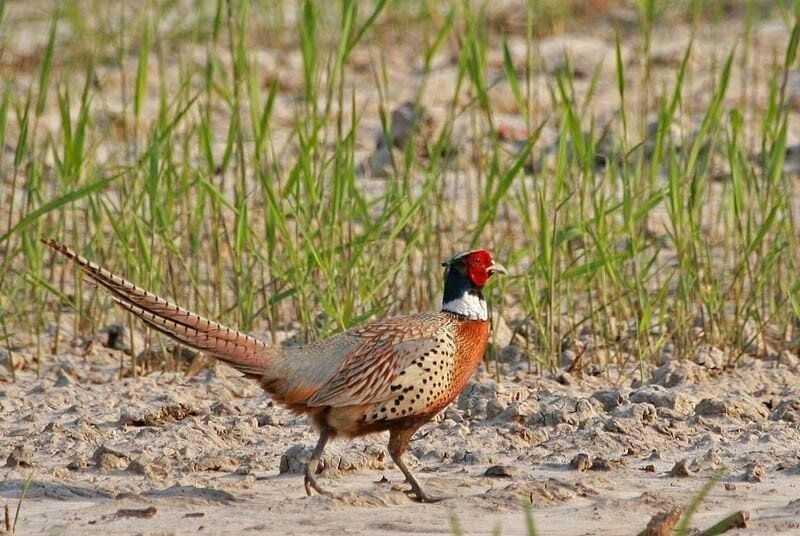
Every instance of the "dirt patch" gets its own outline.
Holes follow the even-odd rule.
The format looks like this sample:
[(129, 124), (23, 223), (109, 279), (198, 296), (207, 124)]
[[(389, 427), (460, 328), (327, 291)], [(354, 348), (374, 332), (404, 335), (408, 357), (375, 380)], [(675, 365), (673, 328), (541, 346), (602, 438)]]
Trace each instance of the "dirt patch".
[[(500, 522), (506, 534), (524, 534), (523, 504), (532, 504), (539, 527), (575, 533), (575, 527), (609, 527), (609, 534), (637, 534), (668, 508), (683, 508), (711, 477), (723, 475), (697, 513), (695, 527), (708, 528), (748, 503), (749, 524), (763, 534), (796, 523), (800, 433), (796, 417), (800, 373), (779, 361), (750, 360), (733, 369), (706, 375), (678, 375), (696, 366), (679, 363), (653, 369), (650, 383), (612, 381), (616, 374), (577, 377), (566, 386), (556, 375), (544, 377), (526, 373), (526, 363), (510, 361), (514, 380), (498, 383), (482, 370), (455, 403), (413, 438), (408, 462), (431, 493), (450, 497), (438, 505), (420, 505), (410, 500), (400, 474), (385, 453), (386, 438), (380, 435), (349, 442), (334, 442), (326, 454), (320, 479), (338, 498), (305, 497), (300, 473), (316, 439), (306, 420), (272, 404), (257, 385), (222, 366), (191, 376), (162, 372), (142, 378), (119, 378), (117, 356), (103, 352), (92, 356), (64, 354), (39, 378), (20, 370), (17, 382), (0, 384), (0, 457), (12, 461), (1, 468), (0, 499), (14, 506), (29, 476), (33, 477), (22, 511), (21, 526), (34, 533), (58, 524), (66, 534), (137, 533), (173, 526), (176, 531), (253, 529), (265, 509), (270, 514), (270, 527), (299, 527), (311, 534), (349, 525), (359, 534), (380, 533), (376, 527), (396, 526), (423, 533), (448, 531), (449, 512), (456, 511), (463, 525), (490, 530)], [(82, 373), (67, 385), (58, 387), (59, 373), (65, 364)], [(116, 515), (127, 510), (148, 515)]]

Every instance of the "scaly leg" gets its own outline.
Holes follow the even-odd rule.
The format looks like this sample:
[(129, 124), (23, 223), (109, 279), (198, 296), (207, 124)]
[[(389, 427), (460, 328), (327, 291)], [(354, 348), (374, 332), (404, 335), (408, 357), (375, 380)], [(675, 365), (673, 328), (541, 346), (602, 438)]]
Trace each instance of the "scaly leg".
[(411, 491), (415, 496), (416, 500), (423, 503), (434, 503), (442, 500), (446, 497), (438, 497), (429, 495), (424, 491), (419, 483), (407, 467), (402, 457), (408, 446), (410, 439), (416, 431), (418, 427), (412, 428), (390, 430), (389, 453), (394, 462), (403, 473), (407, 481), (411, 486)]
[(330, 430), (322, 427), (319, 438), (311, 457), (306, 467), (304, 483), (307, 494), (310, 497), (312, 488), (321, 495), (333, 497), (334, 495), (320, 487), (315, 478), (323, 452), (327, 442), (331, 436)]

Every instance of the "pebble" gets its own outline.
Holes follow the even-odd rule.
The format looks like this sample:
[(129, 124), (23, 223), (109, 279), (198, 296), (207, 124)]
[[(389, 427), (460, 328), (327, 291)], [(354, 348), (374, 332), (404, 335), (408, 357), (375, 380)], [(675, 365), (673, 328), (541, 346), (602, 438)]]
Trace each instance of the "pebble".
[(744, 480), (750, 482), (756, 483), (764, 481), (766, 474), (765, 468), (761, 464), (757, 463), (750, 463), (745, 469)]
[(512, 466), (504, 465), (495, 465), (486, 469), (484, 476), (490, 477), (501, 478), (513, 478), (518, 475), (519, 471), (518, 469)]
[(106, 336), (100, 338), (101, 342), (105, 347), (117, 350), (126, 350), (127, 346), (125, 343), (126, 329), (123, 325), (117, 324), (111, 324), (101, 329), (99, 333)]
[(580, 472), (584, 472), (592, 468), (593, 464), (590, 456), (586, 453), (578, 453), (570, 462), (570, 468), (571, 468)]
[(761, 420), (767, 418), (769, 414), (767, 409), (758, 401), (746, 395), (731, 395), (725, 399), (713, 398), (706, 398), (702, 400), (696, 405), (694, 413), (699, 416), (712, 417), (729, 417), (754, 421)]
[(99, 470), (106, 472), (110, 472), (116, 470), (126, 469), (129, 464), (129, 460), (128, 456), (120, 452), (111, 449), (104, 446), (101, 446), (96, 449), (92, 457), (92, 459)]
[(128, 470), (136, 474), (142, 475), (152, 480), (164, 480), (168, 474), (168, 470), (166, 466), (158, 463), (151, 462), (147, 462), (140, 460), (133, 460), (128, 466)]
[(668, 474), (669, 476), (683, 478), (691, 476), (691, 472), (688, 466), (688, 459), (682, 459), (675, 464)]
[(800, 398), (796, 399), (787, 399), (780, 402), (770, 415), (770, 419), (774, 421), (783, 421), (796, 424), (800, 424)]
[(33, 453), (32, 448), (26, 445), (22, 445), (14, 448), (7, 458), (5, 467), (12, 468), (27, 468), (33, 466)]
[(612, 411), (616, 408), (625, 404), (628, 398), (619, 390), (613, 389), (615, 390), (606, 390), (598, 391), (592, 394), (592, 398), (597, 399), (603, 406), (604, 410), (608, 412)]
[(682, 393), (667, 389), (660, 385), (649, 385), (633, 391), (630, 395), (630, 401), (636, 403), (648, 403), (657, 408), (666, 408), (688, 413), (693, 409), (693, 403)]
[(208, 454), (198, 459), (191, 464), (192, 469), (196, 471), (228, 472), (235, 472), (239, 466), (239, 462), (230, 456), (223, 454)]

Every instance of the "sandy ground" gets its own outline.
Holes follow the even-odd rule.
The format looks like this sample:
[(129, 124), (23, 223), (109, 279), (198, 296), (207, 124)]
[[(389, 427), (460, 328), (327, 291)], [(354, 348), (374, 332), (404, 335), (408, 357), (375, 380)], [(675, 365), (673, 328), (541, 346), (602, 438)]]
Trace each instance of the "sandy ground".
[[(191, 378), (179, 373), (154, 373), (142, 378), (118, 378), (119, 352), (94, 344), (88, 352), (76, 347), (49, 360), (42, 378), (21, 370), (16, 382), (0, 381), (0, 465), (0, 503), (15, 509), (27, 478), (33, 478), (18, 521), (19, 534), (298, 534), (449, 534), (454, 515), (467, 534), (490, 534), (498, 526), (507, 535), (525, 534), (523, 505), (531, 505), (540, 531), (552, 535), (638, 534), (653, 515), (676, 506), (683, 507), (717, 471), (723, 475), (700, 508), (692, 526), (704, 529), (737, 509), (751, 513), (750, 534), (800, 534), (800, 364), (788, 353), (770, 360), (748, 360), (734, 370), (720, 370), (722, 353), (708, 347), (691, 360), (669, 362), (653, 371), (653, 382), (640, 387), (633, 374), (534, 376), (511, 348), (503, 353), (503, 383), (497, 384), (483, 369), (454, 405), (416, 435), (408, 458), (430, 492), (451, 497), (438, 504), (420, 505), (407, 498), (401, 476), (385, 453), (383, 435), (331, 445), (320, 481), (340, 497), (305, 496), (300, 471), (316, 438), (304, 419), (272, 404), (257, 386), (226, 367), (203, 369)], [(672, 470), (683, 459), (686, 472)], [(583, 452), (589, 463), (575, 457)]]
[[(520, 349), (498, 348), (504, 360), (500, 384), (483, 369), (455, 403), (416, 436), (409, 455), (410, 465), (430, 492), (451, 497), (439, 504), (420, 505), (407, 498), (401, 476), (385, 452), (386, 436), (332, 444), (320, 482), (339, 497), (306, 497), (300, 471), (316, 439), (305, 420), (271, 404), (258, 387), (225, 367), (203, 369), (191, 377), (178, 373), (154, 373), (141, 378), (118, 378), (120, 352), (96, 343), (87, 349), (77, 344), (45, 358), (41, 379), (29, 367), (19, 369), (15, 383), (2, 365), (9, 357), (0, 350), (0, 505), (15, 510), (28, 478), (32, 479), (20, 512), (17, 534), (451, 534), (454, 515), (467, 535), (489, 534), (500, 526), (504, 535), (525, 534), (524, 506), (530, 505), (541, 533), (549, 535), (633, 535), (644, 529), (654, 514), (685, 505), (716, 474), (722, 475), (694, 517), (693, 528), (705, 529), (737, 509), (751, 513), (750, 527), (725, 534), (800, 534), (800, 359), (785, 353), (761, 361), (746, 356), (735, 370), (724, 369), (729, 356), (711, 347), (645, 372), (652, 382), (640, 386), (635, 373), (606, 367), (604, 375), (530, 374)], [(581, 36), (554, 36), (541, 43), (547, 69), (536, 70), (536, 112), (552, 109), (545, 83), (558, 71), (566, 49), (584, 74), (575, 81), (578, 95), (588, 89), (595, 64), (604, 64), (592, 107), (600, 125), (614, 117), (619, 106), (614, 71), (614, 31), (604, 25)], [(734, 32), (728, 25), (708, 25), (698, 34), (690, 67), (695, 74), (686, 83), (687, 132), (699, 120), (720, 61), (742, 34), (739, 22)], [(759, 21), (752, 31), (751, 56), (746, 69), (734, 73), (728, 100), (763, 103), (767, 75), (788, 42), (789, 31), (784, 21)], [(380, 192), (386, 182), (379, 168), (387, 162), (373, 141), (380, 133), (372, 71), (352, 77), (367, 119), (359, 137), (363, 188)], [(262, 56), (264, 73), (278, 72), (283, 92), (276, 107), (276, 125), (290, 124), (300, 68), (300, 51), (268, 50)], [(653, 85), (670, 89), (690, 34), (683, 28), (655, 32)], [(455, 89), (457, 64), (446, 57), (436, 61), (425, 103), (439, 126)], [(490, 92), (499, 127), (522, 128), (508, 83), (500, 82)], [(47, 35), (45, 19), (41, 31), (22, 24), (12, 25), (26, 40), (12, 34), (8, 54), (38, 53)], [(111, 119), (122, 109), (116, 101), (117, 67), (98, 65), (98, 77), (108, 94), (97, 106)], [(416, 80), (418, 66), (401, 54), (388, 56), (391, 80)], [(638, 48), (631, 44), (622, 50), (631, 77), (632, 103), (637, 102)], [(412, 96), (417, 83), (392, 83), (387, 98), (393, 109)], [(124, 147), (109, 136), (110, 149), (98, 141), (98, 163), (118, 162)], [(58, 129), (58, 109), (51, 102), (41, 128)], [(524, 55), (524, 39), (516, 34), (508, 42), (517, 63)], [(492, 76), (503, 71), (499, 46), (488, 58)], [(39, 75), (34, 69), (8, 77), (20, 85)], [(544, 149), (555, 140), (557, 128), (549, 124), (542, 135)], [(28, 344), (14, 354), (31, 364), (33, 349)], [(796, 145), (800, 123), (791, 120), (788, 140)], [(800, 94), (795, 70), (787, 88), (793, 98)], [(126, 58), (128, 73), (136, 72), (136, 54)], [(147, 100), (144, 114), (153, 112), (157, 99)], [(748, 106), (746, 116), (756, 115), (758, 106)], [(278, 148), (286, 132), (277, 127)]]

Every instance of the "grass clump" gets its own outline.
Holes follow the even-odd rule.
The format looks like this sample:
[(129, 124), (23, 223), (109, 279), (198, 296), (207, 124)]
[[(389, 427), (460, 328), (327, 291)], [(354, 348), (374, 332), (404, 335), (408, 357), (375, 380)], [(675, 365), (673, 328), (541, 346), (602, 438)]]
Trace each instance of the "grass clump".
[[(700, 52), (705, 21), (696, 1), (676, 13), (656, 2), (620, 3), (634, 18), (610, 40), (608, 61), (584, 68), (577, 57), (545, 57), (545, 39), (536, 22), (546, 15), (556, 28), (568, 16), (531, 2), (518, 12), (513, 25), (497, 25), (501, 13), (478, 3), (294, 3), (221, 0), (198, 3), (189, 13), (177, 3), (155, 1), (138, 11), (68, 3), (55, 12), (5, 8), (1, 40), (10, 46), (18, 28), (39, 26), (47, 37), (27, 56), (11, 48), (17, 71), (0, 96), (0, 141), (9, 149), (2, 154), (0, 238), (0, 343), (9, 349), (30, 343), (41, 361), (50, 349), (42, 347), (49, 326), (63, 324), (61, 300), (76, 310), (70, 329), (77, 334), (97, 331), (114, 314), (110, 306), (43, 250), (37, 239), (45, 234), (80, 249), (81, 253), (190, 308), (248, 330), (272, 332), (297, 326), (308, 339), (323, 336), (376, 316), (437, 307), (440, 261), (454, 250), (481, 245), (509, 264), (516, 275), (492, 290), (495, 309), (513, 322), (534, 367), (554, 369), (569, 341), (588, 336), (593, 349), (583, 360), (608, 366), (638, 364), (641, 375), (666, 355), (689, 356), (704, 344), (728, 349), (733, 365), (743, 356), (797, 350), (795, 329), (798, 312), (796, 193), (786, 165), (798, 29), (790, 9), (753, 4), (729, 25), (742, 36), (739, 46)], [(755, 25), (767, 15), (786, 22), (781, 55), (765, 56), (750, 37)], [(659, 24), (681, 19), (692, 36), (673, 64), (659, 57)], [(415, 128), (398, 144), (392, 112), (403, 98), (417, 114), (436, 109), (434, 128)], [(380, 181), (361, 172), (374, 149), (371, 134), (389, 149), (388, 177)], [(508, 124), (524, 133), (515, 141)]]

